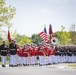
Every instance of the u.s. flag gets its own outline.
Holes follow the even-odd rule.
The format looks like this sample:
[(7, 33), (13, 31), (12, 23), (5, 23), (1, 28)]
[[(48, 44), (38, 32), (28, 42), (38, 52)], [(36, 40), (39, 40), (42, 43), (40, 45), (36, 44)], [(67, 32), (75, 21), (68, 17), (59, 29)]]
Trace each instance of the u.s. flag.
[(48, 35), (44, 32), (43, 31), (38, 34), (47, 44), (49, 41)]

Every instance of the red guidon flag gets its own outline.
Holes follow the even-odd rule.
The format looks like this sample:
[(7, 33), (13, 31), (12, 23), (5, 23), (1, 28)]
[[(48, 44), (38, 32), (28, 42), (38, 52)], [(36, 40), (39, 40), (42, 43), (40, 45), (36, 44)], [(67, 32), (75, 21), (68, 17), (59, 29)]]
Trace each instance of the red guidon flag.
[(49, 29), (50, 41), (50, 43), (53, 36), (52, 27), (52, 26), (50, 23), (49, 28)]
[(42, 32), (38, 34), (47, 44), (49, 41), (48, 35), (44, 32), (42, 30)]
[(10, 30), (8, 30), (8, 36), (7, 37), (9, 42), (11, 42)]

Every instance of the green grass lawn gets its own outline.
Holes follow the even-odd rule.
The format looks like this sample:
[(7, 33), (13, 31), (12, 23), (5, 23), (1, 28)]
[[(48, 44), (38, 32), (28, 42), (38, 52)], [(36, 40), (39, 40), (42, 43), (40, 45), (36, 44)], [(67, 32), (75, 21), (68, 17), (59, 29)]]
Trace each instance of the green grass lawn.
[(71, 63), (73, 64), (69, 64), (68, 67), (76, 68), (76, 63)]
[[(6, 62), (7, 66), (9, 63), (10, 62)], [(2, 65), (2, 62), (0, 62), (0, 65)]]

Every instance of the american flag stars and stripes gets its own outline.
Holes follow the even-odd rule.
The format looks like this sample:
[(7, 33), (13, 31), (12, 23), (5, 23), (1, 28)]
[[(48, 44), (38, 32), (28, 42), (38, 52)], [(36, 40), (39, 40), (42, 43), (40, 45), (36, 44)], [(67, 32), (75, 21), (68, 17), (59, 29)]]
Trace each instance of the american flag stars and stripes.
[(48, 35), (44, 32), (43, 31), (39, 33), (39, 35), (47, 44), (49, 41)]

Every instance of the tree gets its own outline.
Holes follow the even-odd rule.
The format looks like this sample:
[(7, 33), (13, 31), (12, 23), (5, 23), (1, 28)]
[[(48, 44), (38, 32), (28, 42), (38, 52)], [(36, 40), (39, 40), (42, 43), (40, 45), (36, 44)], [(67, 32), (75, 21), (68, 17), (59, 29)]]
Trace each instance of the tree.
[(58, 44), (61, 45), (69, 45), (71, 40), (69, 32), (65, 31), (65, 27), (63, 26), (61, 26), (61, 31), (54, 33), (54, 36), (58, 38)]
[(33, 43), (37, 44), (38, 46), (40, 42), (43, 41), (38, 35), (39, 34), (33, 34), (31, 38)]
[(16, 13), (16, 8), (12, 7), (11, 5), (7, 7), (5, 1), (6, 0), (0, 0), (0, 26), (8, 26), (6, 27), (10, 28), (12, 24), (11, 21)]
[(2, 40), (3, 40), (0, 36), (0, 44), (2, 44)]
[(70, 25), (69, 31), (75, 31), (76, 24), (75, 26), (75, 24), (71, 24), (71, 27)]
[(23, 45), (27, 43), (31, 43), (33, 41), (26, 36), (24, 34), (21, 40), (20, 40), (18, 44)]
[(76, 45), (76, 33), (75, 29), (76, 25), (75, 24), (71, 24), (69, 31), (69, 32), (71, 36), (70, 35), (71, 39), (71, 44), (72, 44)]
[(26, 44), (27, 43), (31, 43), (32, 41), (33, 40), (28, 37), (24, 35), (20, 35), (19, 32), (18, 34), (16, 29), (13, 33), (12, 31), (11, 34), (12, 39), (14, 39), (15, 40), (17, 44), (22, 45)]
[(4, 32), (6, 35), (6, 30), (3, 30), (2, 27), (6, 27), (9, 28), (13, 25), (11, 21), (16, 13), (16, 8), (12, 7), (11, 5), (7, 6), (5, 2), (5, 0), (0, 0), (0, 34), (1, 36)]

